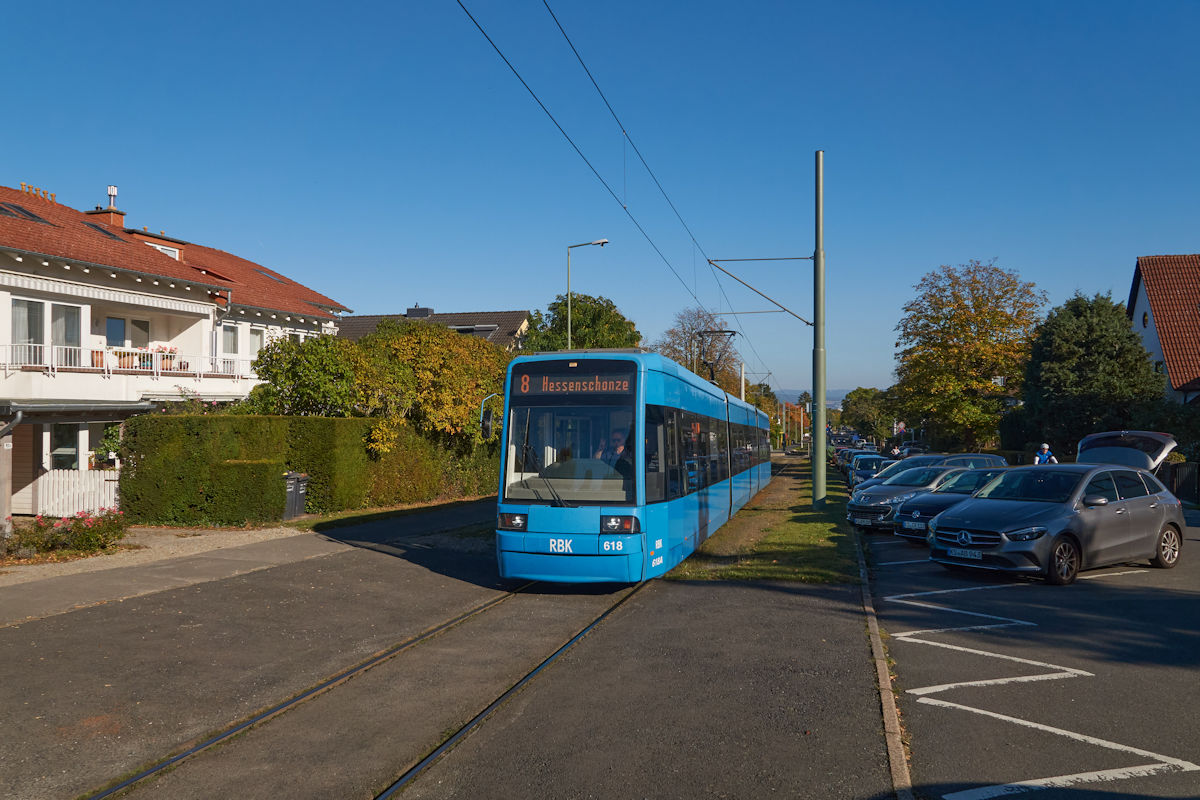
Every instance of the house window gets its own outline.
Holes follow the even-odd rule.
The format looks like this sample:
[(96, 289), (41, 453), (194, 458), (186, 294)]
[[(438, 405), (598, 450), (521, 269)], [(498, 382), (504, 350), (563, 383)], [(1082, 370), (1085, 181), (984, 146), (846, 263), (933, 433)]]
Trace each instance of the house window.
[(106, 317), (106, 343), (108, 347), (117, 348), (139, 348), (148, 349), (150, 341), (150, 324), (148, 320), (127, 319), (120, 318)]
[(251, 328), (249, 333), (250, 337), (250, 342), (249, 355), (252, 359), (257, 357), (259, 353), (265, 346), (265, 329), (259, 328)]
[(126, 338), (126, 324), (124, 319), (109, 317), (106, 320), (106, 343), (108, 347), (121, 348), (125, 346)]
[(148, 348), (150, 341), (150, 324), (148, 320), (136, 320), (130, 320), (130, 346), (134, 348)]
[(229, 355), (236, 355), (238, 352), (238, 328), (234, 325), (224, 325), (222, 328), (222, 352)]
[(12, 299), (12, 338), (13, 350), (12, 359), (15, 364), (36, 364), (43, 363), (44, 327), (44, 309), (42, 303), (35, 301)]
[(1142, 324), (1143, 328), (1148, 327), (1149, 317), (1148, 312), (1144, 312), (1142, 316)]
[(79, 437), (80, 429), (78, 424), (51, 424), (51, 469), (64, 469), (77, 470), (79, 466)]
[[(45, 304), (39, 301), (12, 299), (12, 342), (14, 349), (13, 358), (16, 363), (31, 364), (47, 364), (44, 345), (47, 339)], [(79, 306), (51, 304), (49, 339), (54, 349), (52, 355), (59, 366), (79, 366), (81, 335), (80, 327), (81, 310)]]
[(179, 260), (179, 249), (172, 247), (157, 244), (149, 242), (144, 242), (146, 244), (175, 259), (175, 260)]
[(81, 309), (77, 306), (51, 304), (51, 342), (55, 349), (53, 354), (56, 365), (76, 367), (81, 366)]

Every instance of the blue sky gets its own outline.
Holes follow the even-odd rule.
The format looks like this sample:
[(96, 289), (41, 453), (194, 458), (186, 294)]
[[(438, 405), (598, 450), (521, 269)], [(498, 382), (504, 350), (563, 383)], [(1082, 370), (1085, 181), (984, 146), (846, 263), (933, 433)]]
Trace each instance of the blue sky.
[[(416, 302), (443, 311), (542, 309), (565, 288), (566, 245), (608, 237), (610, 246), (572, 251), (572, 290), (610, 297), (651, 342), (697, 297), (710, 311), (756, 311), (771, 306), (727, 278), (719, 286), (705, 260), (813, 254), (813, 153), (825, 150), (828, 387), (886, 386), (891, 384), (896, 324), (920, 277), (939, 265), (992, 260), (1046, 290), (1056, 305), (1077, 291), (1127, 297), (1136, 256), (1200, 251), (1200, 75), (1194, 51), (1200, 4), (1189, 2), (751, 3), (552, 0), (550, 5), (699, 244), (698, 250), (637, 159), (540, 0), (462, 0), (664, 254), (668, 267), (512, 74), (454, 0), (345, 3), (271, 2), (150, 3), (24, 3), (5, 10), (6, 47), (0, 52), (7, 120), (0, 138), (0, 185), (38, 185), (77, 209), (104, 203), (106, 185), (117, 183), (128, 224), (220, 248), (271, 266), (363, 313), (399, 313)], [(811, 387), (812, 330), (784, 313), (729, 316), (749, 373), (788, 390)], [(802, 261), (725, 265), (805, 318), (812, 317), (811, 263)]]

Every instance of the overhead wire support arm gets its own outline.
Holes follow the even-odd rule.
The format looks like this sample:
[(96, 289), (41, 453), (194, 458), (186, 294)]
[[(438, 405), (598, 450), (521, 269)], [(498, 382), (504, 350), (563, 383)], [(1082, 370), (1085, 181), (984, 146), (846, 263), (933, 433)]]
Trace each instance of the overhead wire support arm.
[[(812, 326), (812, 322), (800, 316), (722, 267), (713, 259), (708, 259), (708, 263), (715, 268), (732, 278), (736, 281), (778, 307), (780, 309), (806, 324)], [(791, 259), (724, 259), (728, 261), (742, 260), (746, 261), (755, 260), (808, 260), (803, 258), (795, 258)]]

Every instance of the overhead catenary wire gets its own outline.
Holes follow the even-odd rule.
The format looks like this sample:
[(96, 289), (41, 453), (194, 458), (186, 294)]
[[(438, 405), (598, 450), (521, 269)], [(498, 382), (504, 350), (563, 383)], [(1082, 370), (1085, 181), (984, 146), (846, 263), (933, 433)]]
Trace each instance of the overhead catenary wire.
[[(705, 305), (682, 277), (641, 223), (583, 152), (545, 104), (461, 0), (456, 0), (459, 6), (526, 90), (587, 166), (616, 203), (621, 206), (627, 217), (700, 308), (705, 310)], [(697, 248), (709, 260), (703, 249), (652, 171), (626, 131), (576, 50), (562, 26), (558, 26), (594, 85), (622, 130), (623, 135), (638, 156)], [(740, 331), (760, 365), (767, 366), (742, 327), (739, 320), (735, 319)], [(719, 291), (732, 309), (732, 304), (724, 287), (713, 271)], [(547, 10), (554, 16), (547, 3)], [(710, 259), (710, 270), (714, 267)]]
[[(633, 150), (695, 246), (710, 264), (710, 269), (715, 266), (671, 199), (654, 172), (629, 134), (628, 130), (619, 117), (562, 25), (546, 0), (542, 0), (544, 5), (594, 87), (621, 131), (624, 140)], [(742, 327), (740, 321), (735, 319), (740, 333), (751, 349), (760, 365), (766, 367), (753, 342)], [(718, 276), (713, 272), (714, 278), (723, 298), (732, 310), (733, 305)], [(703, 309), (703, 305), (693, 290), (692, 295)]]
[(622, 208), (629, 219), (650, 245), (680, 283), (699, 304), (704, 305), (690, 288), (652, 238), (618, 195), (598, 171), (517, 70), (466, 7), (461, 0), (457, 0), (459, 6), (485, 38), (547, 116), (612, 197)]

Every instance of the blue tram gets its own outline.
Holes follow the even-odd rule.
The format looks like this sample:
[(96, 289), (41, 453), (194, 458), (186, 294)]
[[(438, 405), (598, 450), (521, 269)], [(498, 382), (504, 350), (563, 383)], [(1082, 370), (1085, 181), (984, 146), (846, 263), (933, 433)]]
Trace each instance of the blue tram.
[(521, 356), (511, 362), (506, 380), (504, 441), (498, 502), (497, 553), (501, 577), (564, 582), (635, 582), (661, 575), (682, 561), (767, 484), (771, 477), (768, 416), (670, 360), (654, 353), (613, 349)]

